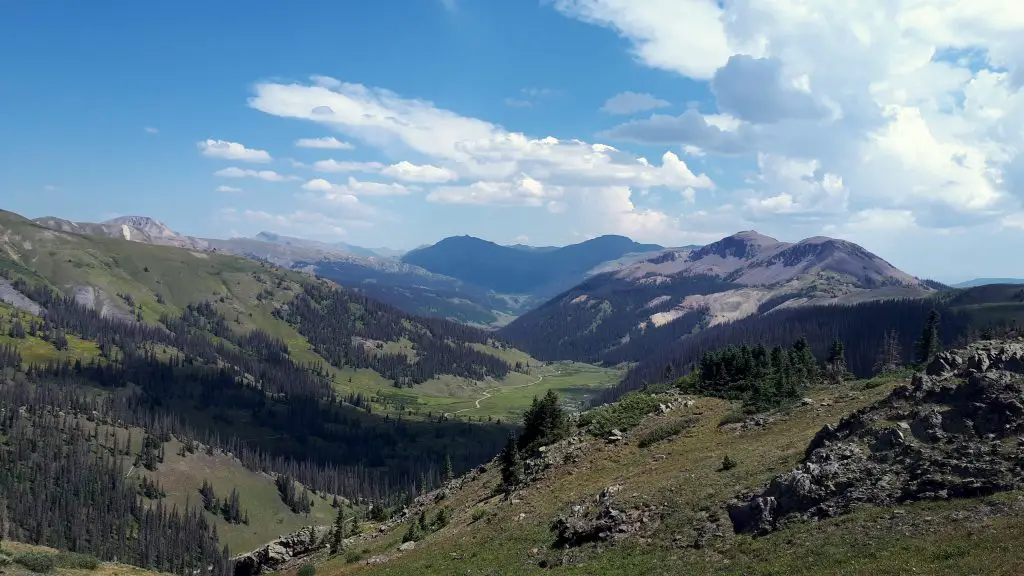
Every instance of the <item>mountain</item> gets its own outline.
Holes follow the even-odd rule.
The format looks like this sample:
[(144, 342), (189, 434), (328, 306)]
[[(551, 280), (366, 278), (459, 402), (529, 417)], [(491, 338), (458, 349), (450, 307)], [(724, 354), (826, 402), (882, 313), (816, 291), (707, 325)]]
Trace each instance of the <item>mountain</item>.
[(326, 243), (263, 231), (251, 238), (203, 239), (185, 236), (177, 233), (158, 221), (147, 217), (124, 217), (101, 223), (74, 222), (56, 217), (45, 217), (34, 220), (37, 224), (58, 231), (87, 235), (126, 239), (136, 242), (236, 255), (318, 275), (359, 290), (371, 297), (398, 307), (410, 313), (448, 319), (479, 326), (496, 326), (505, 324), (521, 311), (525, 300), (505, 297), (397, 260), (401, 252), (385, 248), (369, 249), (343, 243)]
[(974, 279), (954, 284), (953, 287), (960, 288), (967, 288), (987, 285), (1002, 284), (1011, 284), (1015, 285), (1020, 284), (1024, 284), (1024, 279), (1014, 278), (976, 278)]
[(402, 261), (441, 274), (502, 294), (530, 295), (536, 299), (543, 300), (581, 281), (591, 269), (629, 254), (661, 251), (661, 246), (650, 244), (639, 244), (623, 236), (605, 235), (580, 243), (554, 249), (527, 249), (505, 246), (470, 236), (448, 237), (431, 246), (410, 251), (402, 257)]
[(200, 250), (204, 250), (209, 247), (206, 241), (176, 233), (160, 221), (145, 216), (124, 216), (98, 223), (89, 223), (75, 222), (55, 217), (44, 217), (36, 219), (35, 222), (48, 228), (71, 233), (119, 238), (142, 243)]
[(673, 341), (704, 328), (779, 309), (801, 306), (854, 303), (878, 299), (920, 297), (936, 292), (928, 283), (905, 273), (854, 243), (820, 236), (793, 243), (784, 242), (747, 230), (699, 248), (669, 250), (610, 272), (595, 275), (520, 317), (499, 332), (503, 337), (542, 359), (558, 358), (594, 362), (638, 361), (663, 342)]

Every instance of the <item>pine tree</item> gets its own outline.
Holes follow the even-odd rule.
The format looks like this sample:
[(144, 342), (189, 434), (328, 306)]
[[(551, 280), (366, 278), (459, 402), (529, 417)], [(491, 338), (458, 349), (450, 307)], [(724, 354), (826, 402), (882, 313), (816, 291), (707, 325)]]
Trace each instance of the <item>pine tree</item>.
[(939, 326), (940, 316), (938, 310), (932, 309), (929, 314), (920, 339), (918, 340), (916, 348), (916, 360), (919, 365), (925, 365), (929, 363), (940, 350), (941, 344), (939, 337)]
[(422, 510), (418, 519), (418, 525), (421, 532), (425, 533), (429, 531), (429, 526), (426, 514), (426, 510)]
[(512, 491), (522, 483), (524, 473), (522, 460), (520, 455), (516, 438), (514, 434), (510, 434), (507, 443), (500, 456), (502, 485), (507, 491)]
[(442, 473), (442, 477), (444, 482), (449, 482), (454, 478), (452, 463), (450, 455), (446, 453), (443, 463)]
[(345, 525), (344, 510), (343, 508), (339, 508), (334, 525), (330, 549), (332, 554), (337, 554), (342, 548), (342, 543), (345, 537)]
[(839, 339), (834, 339), (826, 363), (826, 376), (831, 384), (836, 385), (842, 384), (847, 374), (847, 367), (846, 363), (844, 345)]
[(873, 367), (874, 374), (880, 374), (893, 371), (899, 369), (902, 364), (902, 354), (898, 335), (895, 330), (889, 330), (884, 333), (881, 345)]

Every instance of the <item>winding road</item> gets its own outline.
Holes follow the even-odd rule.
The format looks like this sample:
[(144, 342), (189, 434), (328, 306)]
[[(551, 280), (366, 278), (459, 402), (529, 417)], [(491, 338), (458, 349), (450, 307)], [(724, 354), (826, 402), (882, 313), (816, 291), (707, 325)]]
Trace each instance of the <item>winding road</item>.
[[(511, 386), (500, 386), (487, 389), (482, 392), (483, 396), (475, 401), (475, 408), (468, 408), (459, 410), (453, 413), (446, 413), (443, 415), (447, 418), (471, 410), (480, 408), (480, 402), (488, 398), (492, 397), (491, 392), (499, 390), (505, 390), (519, 388), (523, 388), (535, 385), (539, 383), (544, 379), (545, 375), (540, 375), (537, 380), (527, 384)], [(487, 376), (487, 379), (493, 382), (493, 378)]]

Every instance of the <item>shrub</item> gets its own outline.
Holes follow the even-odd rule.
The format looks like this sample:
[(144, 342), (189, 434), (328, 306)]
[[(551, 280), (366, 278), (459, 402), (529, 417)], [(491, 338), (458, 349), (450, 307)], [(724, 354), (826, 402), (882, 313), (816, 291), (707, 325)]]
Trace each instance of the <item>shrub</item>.
[(693, 417), (684, 417), (673, 421), (659, 425), (639, 438), (638, 447), (643, 448), (676, 436), (696, 424), (697, 419)]
[(55, 555), (51, 553), (41, 552), (24, 552), (15, 555), (13, 559), (16, 563), (34, 572), (41, 573), (45, 573), (51, 571), (55, 565)]
[(7, 556), (6, 554), (0, 553), (0, 568), (4, 567), (10, 564), (11, 564), (12, 560), (11, 557)]
[(353, 549), (348, 551), (345, 555), (345, 559), (346, 563), (354, 563), (359, 561), (363, 558), (364, 554), (362, 551), (357, 551)]
[(56, 566), (61, 568), (93, 570), (99, 568), (100, 562), (96, 557), (89, 554), (85, 554), (72, 552), (62, 552), (57, 555), (55, 562)]
[(659, 405), (658, 400), (650, 395), (639, 392), (633, 392), (625, 395), (616, 402), (596, 409), (583, 414), (579, 421), (579, 425), (585, 428), (591, 434), (598, 436), (609, 435), (613, 429), (625, 431), (639, 424), (645, 416), (655, 411)]
[(748, 416), (747, 412), (743, 409), (734, 409), (723, 416), (719, 423), (719, 426), (744, 422)]
[(727, 471), (732, 469), (737, 466), (737, 462), (730, 457), (729, 455), (725, 455), (722, 461), (721, 468), (722, 471)]
[(476, 508), (472, 513), (471, 518), (471, 522), (476, 522), (482, 520), (488, 516), (488, 511), (483, 508)]
[(315, 576), (316, 572), (316, 567), (312, 564), (307, 562), (300, 566), (298, 572), (298, 576)]

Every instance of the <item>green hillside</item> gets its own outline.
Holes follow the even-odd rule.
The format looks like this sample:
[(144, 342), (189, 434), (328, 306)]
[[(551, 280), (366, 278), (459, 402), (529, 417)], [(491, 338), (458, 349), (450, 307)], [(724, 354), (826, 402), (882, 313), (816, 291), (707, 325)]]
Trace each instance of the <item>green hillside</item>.
[[(418, 500), (387, 534), (351, 543), (349, 551), (318, 566), (318, 574), (389, 574), (460, 573), (502, 575), (545, 573), (600, 575), (627, 574), (1018, 574), (1024, 566), (1024, 484), (1020, 484), (1015, 435), (1024, 423), (1001, 408), (997, 389), (1018, 393), (1024, 385), (1019, 361), (1024, 343), (984, 343), (944, 358), (988, 357), (992, 370), (1015, 370), (1008, 380), (962, 380), (967, 372), (935, 373), (946, 384), (938, 388), (928, 377), (911, 379), (898, 375), (810, 387), (803, 401), (751, 417), (737, 416), (737, 403), (670, 390), (631, 397), (596, 413), (617, 415), (609, 422), (625, 432), (618, 442), (590, 434), (583, 425), (568, 437), (529, 457), (525, 484), (511, 493), (504, 492), (500, 460)], [(729, 510), (775, 483), (792, 482), (801, 491), (800, 477), (784, 475), (795, 467), (805, 473), (809, 487), (799, 495), (776, 491), (779, 515), (787, 506), (805, 510), (810, 518), (790, 517), (759, 537), (735, 532)], [(916, 427), (936, 409), (952, 421), (971, 410), (978, 423), (934, 437)], [(861, 449), (876, 466), (892, 466), (891, 476), (872, 478), (855, 456), (837, 457), (817, 469), (801, 463), (831, 453), (859, 454)], [(985, 438), (984, 414), (999, 418), (1006, 427), (994, 440)], [(419, 517), (428, 518), (427, 531), (418, 531), (413, 549), (399, 550)], [(990, 452), (988, 475), (967, 462)], [(902, 492), (907, 501), (873, 500), (884, 491)], [(839, 507), (827, 495), (852, 498), (852, 508)], [(881, 437), (898, 438), (904, 444), (878, 444)], [(989, 486), (970, 492), (953, 488), (962, 486)], [(442, 509), (446, 524), (432, 523)], [(834, 429), (837, 440), (821, 441)], [(992, 480), (997, 468), (1004, 479)], [(908, 430), (896, 436), (891, 427)], [(672, 407), (663, 414), (658, 405)]]

